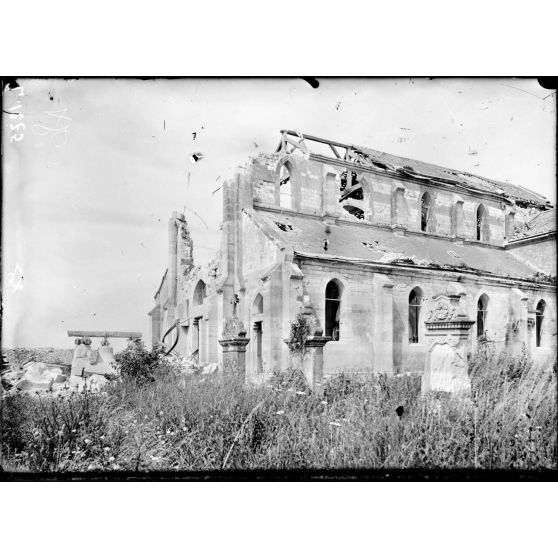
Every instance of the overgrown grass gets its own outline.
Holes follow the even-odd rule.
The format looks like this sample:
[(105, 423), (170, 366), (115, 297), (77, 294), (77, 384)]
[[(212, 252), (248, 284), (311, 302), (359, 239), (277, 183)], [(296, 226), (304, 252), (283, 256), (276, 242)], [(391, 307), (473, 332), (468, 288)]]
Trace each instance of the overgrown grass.
[(420, 397), (420, 378), (405, 376), (365, 376), (346, 373), (329, 379), (321, 396), (310, 393), (296, 370), (276, 375), (267, 386), (243, 386), (221, 377), (199, 376), (179, 377), (166, 367), (153, 375), (154, 381), (143, 381), (128, 375), (122, 382), (112, 384), (105, 394), (87, 394), (56, 398), (46, 397), (39, 399), (18, 395), (5, 398), (2, 402), (4, 467), (8, 470), (50, 471), (125, 470), (129, 471), (328, 468), (488, 468), (549, 469), (557, 466), (557, 443), (556, 367), (537, 370), (527, 357), (511, 358), (485, 353), (471, 359), (472, 397), (466, 401), (433, 396)]

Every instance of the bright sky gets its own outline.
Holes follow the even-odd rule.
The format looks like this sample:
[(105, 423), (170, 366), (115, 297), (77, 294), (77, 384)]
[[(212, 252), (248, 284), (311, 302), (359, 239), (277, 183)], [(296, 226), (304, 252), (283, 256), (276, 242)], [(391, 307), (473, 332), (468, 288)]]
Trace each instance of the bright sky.
[[(172, 210), (184, 210), (193, 234), (195, 259), (202, 264), (212, 258), (219, 245), (221, 212), (221, 182), (252, 154), (276, 150), (280, 129), (287, 128), (347, 143), (357, 144), (526, 186), (556, 202), (555, 92), (541, 88), (535, 80), (483, 79), (321, 79), (317, 90), (297, 79), (135, 80), (131, 79), (21, 80), (22, 89), (3, 93), (3, 110), (23, 113), (23, 117), (4, 115), (3, 144), (3, 347), (24, 346), (70, 348), (74, 342), (66, 336), (67, 329), (134, 330), (147, 335), (148, 312), (167, 263), (167, 223)], [(203, 153), (205, 158), (194, 164), (189, 158), (194, 151)]]

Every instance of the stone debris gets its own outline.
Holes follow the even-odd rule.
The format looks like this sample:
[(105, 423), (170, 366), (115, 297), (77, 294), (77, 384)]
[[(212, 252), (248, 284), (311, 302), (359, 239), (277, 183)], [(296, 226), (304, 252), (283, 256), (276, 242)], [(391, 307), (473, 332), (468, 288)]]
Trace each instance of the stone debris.
[(186, 357), (182, 357), (174, 355), (160, 356), (161, 361), (169, 365), (180, 375), (209, 375), (218, 373), (220, 367), (215, 363), (197, 363), (194, 359)]
[(1, 394), (6, 395), (14, 393), (26, 393), (33, 396), (38, 395), (78, 392), (82, 393), (86, 388), (93, 393), (99, 393), (110, 381), (105, 375), (96, 373), (88, 373), (85, 377), (65, 374), (60, 367), (40, 362), (28, 362), (24, 366), (16, 365), (1, 374)]
[(27, 362), (44, 363), (48, 365), (56, 365), (63, 368), (70, 366), (72, 358), (73, 349), (56, 349), (49, 346), (44, 348), (25, 348), (3, 349), (3, 354), (12, 367), (15, 365), (22, 365)]
[(104, 375), (98, 374), (93, 374), (88, 378), (88, 382), (89, 380), (91, 386), (95, 386), (99, 388), (99, 389), (105, 386), (109, 383), (109, 381)]
[(162, 361), (168, 364), (178, 373), (182, 375), (190, 375), (199, 374), (204, 369), (194, 359), (190, 358), (173, 355), (168, 355), (160, 357)]
[(212, 374), (214, 374), (218, 372), (218, 365), (215, 363), (211, 363), (203, 367), (202, 372), (203, 375)]
[(51, 368), (53, 369), (48, 369), (43, 372), (43, 377), (53, 381), (55, 383), (62, 383), (66, 381), (67, 377), (63, 374), (61, 369), (57, 368)]

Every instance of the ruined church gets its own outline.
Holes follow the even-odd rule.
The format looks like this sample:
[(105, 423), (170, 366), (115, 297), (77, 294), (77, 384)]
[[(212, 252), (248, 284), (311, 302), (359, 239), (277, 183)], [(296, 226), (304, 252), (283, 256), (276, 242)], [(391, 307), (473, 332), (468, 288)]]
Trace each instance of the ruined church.
[(245, 378), (257, 381), (273, 370), (288, 368), (292, 360), (287, 342), (292, 321), (301, 314), (307, 316), (312, 327), (306, 343), (315, 354), (310, 373), (330, 375), (345, 370), (389, 373), (419, 373), (430, 387), (452, 390), (464, 380), (466, 357), (484, 345), (516, 354), (525, 349), (540, 364), (556, 358), (556, 210), (544, 197), (524, 187), (356, 146), (284, 130), (276, 153), (256, 155), (223, 184), (223, 210), (221, 247), (215, 259), (205, 267), (195, 265), (193, 244), (184, 215), (174, 212), (169, 221), (168, 265), (155, 296), (155, 305), (149, 313), (151, 342), (202, 363), (223, 364), (223, 327), (231, 316), (245, 328)]

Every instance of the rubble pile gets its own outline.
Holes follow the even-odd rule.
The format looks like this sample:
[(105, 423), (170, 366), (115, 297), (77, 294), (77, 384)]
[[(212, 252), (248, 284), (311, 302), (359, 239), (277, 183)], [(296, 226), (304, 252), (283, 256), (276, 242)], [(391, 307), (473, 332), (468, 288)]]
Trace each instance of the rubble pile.
[(105, 375), (94, 374), (84, 377), (70, 375), (60, 367), (45, 362), (28, 362), (24, 365), (16, 363), (7, 368), (2, 370), (0, 382), (1, 388), (0, 393), (7, 393), (11, 394), (23, 392), (32, 395), (54, 394), (76, 392), (80, 393), (87, 389), (94, 393), (98, 392), (110, 381)]
[(203, 364), (199, 364), (193, 359), (174, 355), (160, 356), (161, 361), (171, 366), (175, 372), (181, 375), (190, 375), (199, 374), (203, 375), (214, 374), (218, 372), (218, 365), (215, 363)]
[(29, 361), (45, 363), (50, 365), (69, 366), (72, 360), (73, 354), (73, 349), (57, 349), (52, 347), (32, 348), (21, 347), (19, 348), (7, 349), (3, 348), (2, 351), (10, 364), (24, 364)]

